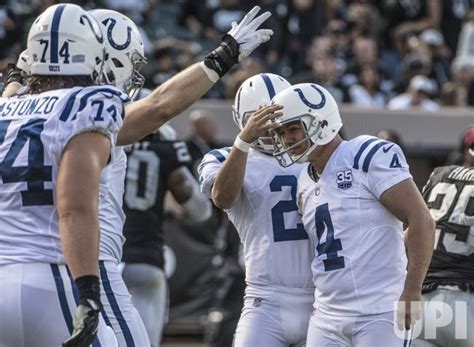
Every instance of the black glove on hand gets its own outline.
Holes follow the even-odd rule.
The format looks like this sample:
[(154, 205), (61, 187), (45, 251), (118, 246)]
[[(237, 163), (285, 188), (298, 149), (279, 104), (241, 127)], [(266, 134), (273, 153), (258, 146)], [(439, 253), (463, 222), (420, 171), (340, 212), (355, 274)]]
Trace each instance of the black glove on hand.
[(239, 45), (235, 39), (231, 35), (226, 34), (222, 39), (220, 46), (205, 56), (204, 62), (207, 67), (213, 70), (221, 77), (229, 71), (232, 66), (238, 62), (239, 50)]
[(248, 56), (259, 46), (270, 39), (273, 31), (269, 29), (258, 29), (271, 15), (270, 12), (266, 12), (256, 17), (260, 9), (259, 5), (249, 11), (243, 19), (239, 23), (233, 22), (231, 30), (227, 34), (223, 36), (220, 46), (208, 54), (203, 61), (206, 67), (214, 70), (221, 78), (234, 65)]
[(17, 68), (15, 64), (9, 63), (7, 66), (7, 77), (6, 84), (5, 86), (13, 82), (18, 82), (18, 83), (22, 84), (23, 81), (22, 80), (21, 70)]
[(99, 278), (95, 276), (84, 276), (74, 280), (78, 289), (80, 298), (79, 304), (77, 308), (73, 323), (73, 331), (72, 336), (63, 343), (63, 347), (88, 347), (94, 340), (98, 331), (99, 315), (102, 308), (102, 305), (100, 301), (100, 289)]

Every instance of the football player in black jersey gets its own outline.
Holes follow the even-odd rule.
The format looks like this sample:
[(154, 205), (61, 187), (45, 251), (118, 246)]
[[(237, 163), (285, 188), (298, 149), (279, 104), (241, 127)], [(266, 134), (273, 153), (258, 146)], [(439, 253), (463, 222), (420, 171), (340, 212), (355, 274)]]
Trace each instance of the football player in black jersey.
[(474, 124), (464, 132), (464, 146), (463, 150), (464, 160), (462, 166), (448, 166), (435, 168), (423, 190), (423, 196), (437, 225), (435, 243), (435, 248), (429, 269), (423, 285), (424, 310), (421, 333), (411, 345), (418, 347), (439, 346), (462, 347), (474, 346), (474, 191)]
[(128, 162), (124, 199), (124, 210), (126, 214), (124, 233), (126, 240), (123, 251), (123, 261), (125, 265), (123, 273), (123, 277), (132, 296), (133, 303), (139, 312), (144, 322), (153, 347), (159, 346), (167, 309), (167, 285), (164, 270), (163, 243), (163, 207), (166, 191), (170, 191), (174, 198), (184, 209), (184, 218), (192, 222), (202, 222), (211, 216), (211, 203), (199, 190), (199, 185), (186, 166), (190, 164), (191, 158), (185, 143), (170, 138), (174, 131), (170, 126), (164, 126), (155, 134), (149, 136), (137, 143), (127, 152)]

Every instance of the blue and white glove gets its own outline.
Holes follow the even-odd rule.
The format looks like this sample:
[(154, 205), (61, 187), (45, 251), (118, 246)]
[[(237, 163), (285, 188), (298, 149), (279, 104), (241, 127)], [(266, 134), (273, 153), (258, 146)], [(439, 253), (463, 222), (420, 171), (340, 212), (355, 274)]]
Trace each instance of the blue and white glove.
[(212, 81), (216, 82), (221, 77), (230, 70), (232, 66), (241, 61), (248, 56), (259, 46), (270, 39), (273, 31), (269, 29), (258, 29), (261, 25), (264, 22), (271, 16), (271, 12), (266, 12), (256, 17), (260, 10), (260, 6), (256, 6), (246, 14), (239, 24), (234, 22), (231, 29), (227, 34), (223, 36), (220, 46), (205, 56), (203, 64), (203, 69)]

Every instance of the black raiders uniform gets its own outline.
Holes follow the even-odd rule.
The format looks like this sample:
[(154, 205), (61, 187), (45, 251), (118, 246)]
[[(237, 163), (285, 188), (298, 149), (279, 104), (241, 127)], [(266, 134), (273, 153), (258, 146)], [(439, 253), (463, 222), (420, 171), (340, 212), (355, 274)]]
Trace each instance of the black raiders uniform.
[(162, 269), (164, 265), (163, 252), (163, 232), (162, 228), (164, 196), (168, 188), (167, 183), (169, 175), (179, 167), (191, 165), (192, 160), (184, 141), (162, 141), (157, 134), (147, 137), (133, 145), (127, 152), (128, 163), (125, 181), (124, 210), (126, 217), (124, 228), (124, 235), (126, 239), (123, 250), (123, 261), (127, 263), (144, 263), (156, 266)]
[(474, 168), (470, 168), (458, 166), (448, 166), (435, 169), (423, 191), (423, 196), (433, 217), (436, 221), (436, 227), (435, 248), (432, 259), (423, 287), (425, 293), (433, 290), (439, 285), (458, 285), (460, 289), (474, 291)]

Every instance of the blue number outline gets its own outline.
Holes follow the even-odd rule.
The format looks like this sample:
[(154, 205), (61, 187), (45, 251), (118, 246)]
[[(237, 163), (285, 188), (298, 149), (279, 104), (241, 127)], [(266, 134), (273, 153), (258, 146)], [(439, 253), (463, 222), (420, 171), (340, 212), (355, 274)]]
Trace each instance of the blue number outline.
[[(315, 224), (318, 241), (316, 249), (319, 256), (323, 254), (327, 254), (327, 259), (323, 260), (325, 271), (331, 271), (343, 268), (345, 267), (344, 257), (338, 256), (337, 252), (342, 250), (342, 244), (340, 239), (334, 239), (334, 228), (327, 203), (317, 206), (315, 213)], [(325, 230), (327, 232), (325, 243), (321, 243), (321, 238)]]
[[(27, 190), (21, 191), (22, 201), (22, 206), (36, 206), (53, 205), (54, 201), (53, 196), (53, 189), (44, 189), (44, 182), (52, 181), (52, 166), (48, 165), (44, 165), (44, 148), (41, 140), (40, 135), (44, 128), (44, 123), (47, 119), (31, 119), (20, 127), (16, 137), (12, 143), (0, 165), (0, 175), (4, 183), (8, 183), (27, 182)], [(28, 155), (28, 166), (13, 166), (17, 157), (27, 142), (29, 142)], [(0, 123), (0, 144), (3, 144), (6, 132), (11, 120), (2, 120)]]
[(295, 212), (299, 209), (296, 204), (296, 190), (297, 178), (292, 175), (279, 175), (274, 177), (270, 183), (270, 191), (273, 192), (282, 191), (282, 187), (286, 186), (291, 187), (291, 200), (284, 200), (280, 201), (271, 209), (273, 233), (274, 237), (274, 242), (279, 242), (300, 240), (309, 239), (302, 223), (297, 223), (296, 228), (285, 229), (284, 213)]

